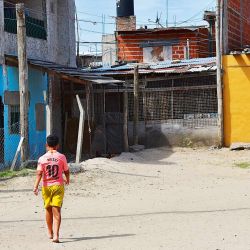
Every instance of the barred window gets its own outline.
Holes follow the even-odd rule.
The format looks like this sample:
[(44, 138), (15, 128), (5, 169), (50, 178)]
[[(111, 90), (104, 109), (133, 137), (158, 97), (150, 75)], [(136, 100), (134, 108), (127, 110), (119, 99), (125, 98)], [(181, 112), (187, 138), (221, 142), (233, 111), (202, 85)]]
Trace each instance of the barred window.
[(9, 105), (9, 133), (12, 134), (19, 134), (20, 132), (20, 105)]

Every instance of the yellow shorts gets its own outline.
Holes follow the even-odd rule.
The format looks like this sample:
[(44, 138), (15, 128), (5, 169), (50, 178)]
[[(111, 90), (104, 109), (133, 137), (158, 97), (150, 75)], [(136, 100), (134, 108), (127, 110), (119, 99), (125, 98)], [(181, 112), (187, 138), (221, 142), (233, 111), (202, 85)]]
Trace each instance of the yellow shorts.
[(64, 195), (64, 186), (62, 185), (53, 185), (55, 186), (42, 187), (42, 195), (44, 202), (44, 207), (46, 208), (54, 206), (57, 207), (62, 207)]

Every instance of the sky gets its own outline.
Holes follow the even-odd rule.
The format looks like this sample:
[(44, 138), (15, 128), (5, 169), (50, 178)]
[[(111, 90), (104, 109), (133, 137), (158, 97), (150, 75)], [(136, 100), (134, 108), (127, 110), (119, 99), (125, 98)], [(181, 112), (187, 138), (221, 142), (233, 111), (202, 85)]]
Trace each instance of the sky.
[[(135, 6), (135, 13), (137, 20), (138, 29), (141, 26), (146, 25), (150, 28), (154, 28), (155, 26), (154, 22), (157, 16), (161, 17), (160, 23), (164, 26), (166, 26), (167, 12), (168, 14), (168, 26), (184, 26), (208, 24), (202, 20), (204, 10), (215, 10), (216, 0), (144, 0), (134, 0)], [(75, 0), (76, 4), (78, 20), (79, 20), (79, 24), (80, 42), (94, 42), (91, 44), (81, 44), (80, 51), (85, 54), (90, 52), (93, 53), (101, 51), (101, 45), (96, 45), (95, 42), (101, 42), (102, 33), (109, 34), (113, 34), (115, 29), (116, 1), (117, 0)], [(168, 9), (167, 6), (167, 1), (168, 1)]]

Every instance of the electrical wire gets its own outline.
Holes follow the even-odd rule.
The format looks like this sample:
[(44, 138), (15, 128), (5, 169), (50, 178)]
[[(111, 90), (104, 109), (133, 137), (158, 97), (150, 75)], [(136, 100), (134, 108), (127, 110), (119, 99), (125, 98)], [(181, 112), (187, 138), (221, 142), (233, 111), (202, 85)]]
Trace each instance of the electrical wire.
[[(201, 21), (203, 20), (199, 18), (195, 18), (205, 9), (203, 9), (188, 19), (183, 21), (177, 22), (175, 24), (180, 25), (186, 23), (190, 23), (196, 21)], [(96, 24), (110, 25), (114, 25), (117, 23), (113, 22), (102, 22), (94, 20), (95, 21), (83, 19), (80, 19), (77, 21), (82, 22)], [(47, 16), (53, 15), (65, 17), (65, 15), (60, 15), (53, 13), (47, 13), (42, 11), (36, 10), (29, 8), (24, 8), (27, 10), (31, 12), (32, 13), (38, 13)], [(110, 35), (110, 33), (105, 33), (97, 31), (85, 29), (80, 28), (81, 31), (94, 33), (99, 34)], [(103, 16), (93, 14), (86, 12), (81, 11), (77, 11), (77, 13), (79, 13), (83, 14), (100, 18), (103, 18)], [(157, 30), (146, 30), (143, 32), (140, 31), (139, 34), (141, 35), (154, 33), (160, 31), (156, 29)], [(155, 25), (155, 24), (140, 22), (142, 23), (137, 23), (139, 26), (148, 25), (146, 26)], [(5, 1), (5, 3), (7, 3), (13, 6), (14, 7), (3, 7), (6, 8), (11, 8), (16, 9), (15, 4), (11, 2)], [(31, 24), (42, 29), (46, 28), (44, 26), (28, 22)], [(213, 1), (209, 3), (206, 7), (206, 8), (216, 1), (214, 0)], [(115, 17), (108, 17), (106, 18), (112, 19)], [(75, 18), (69, 20), (76, 21), (76, 19)], [(95, 42), (90, 42), (90, 43), (94, 44), (98, 44)], [(100, 42), (100, 44), (105, 44), (102, 42)], [(6, 19), (10, 19), (12, 18), (4, 18)], [(132, 33), (137, 35), (139, 35), (136, 33)], [(197, 41), (200, 42), (201, 40)], [(15, 19), (11, 19), (13, 20), (15, 20)]]

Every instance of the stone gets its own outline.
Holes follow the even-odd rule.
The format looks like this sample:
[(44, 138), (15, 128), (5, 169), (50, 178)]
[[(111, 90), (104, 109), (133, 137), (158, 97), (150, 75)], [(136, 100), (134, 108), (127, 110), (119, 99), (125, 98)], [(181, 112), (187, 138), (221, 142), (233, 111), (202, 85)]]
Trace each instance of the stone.
[(132, 145), (134, 146), (130, 146), (130, 152), (139, 152), (144, 150), (145, 148), (145, 146), (143, 145)]
[(248, 149), (249, 151), (250, 147), (250, 143), (243, 143), (239, 142), (237, 143), (232, 143), (230, 147), (230, 150), (233, 150), (231, 151), (236, 150), (243, 150)]
[(69, 166), (70, 173), (74, 173), (73, 174), (84, 172), (84, 169), (82, 164), (72, 163), (67, 164), (69, 165)]

